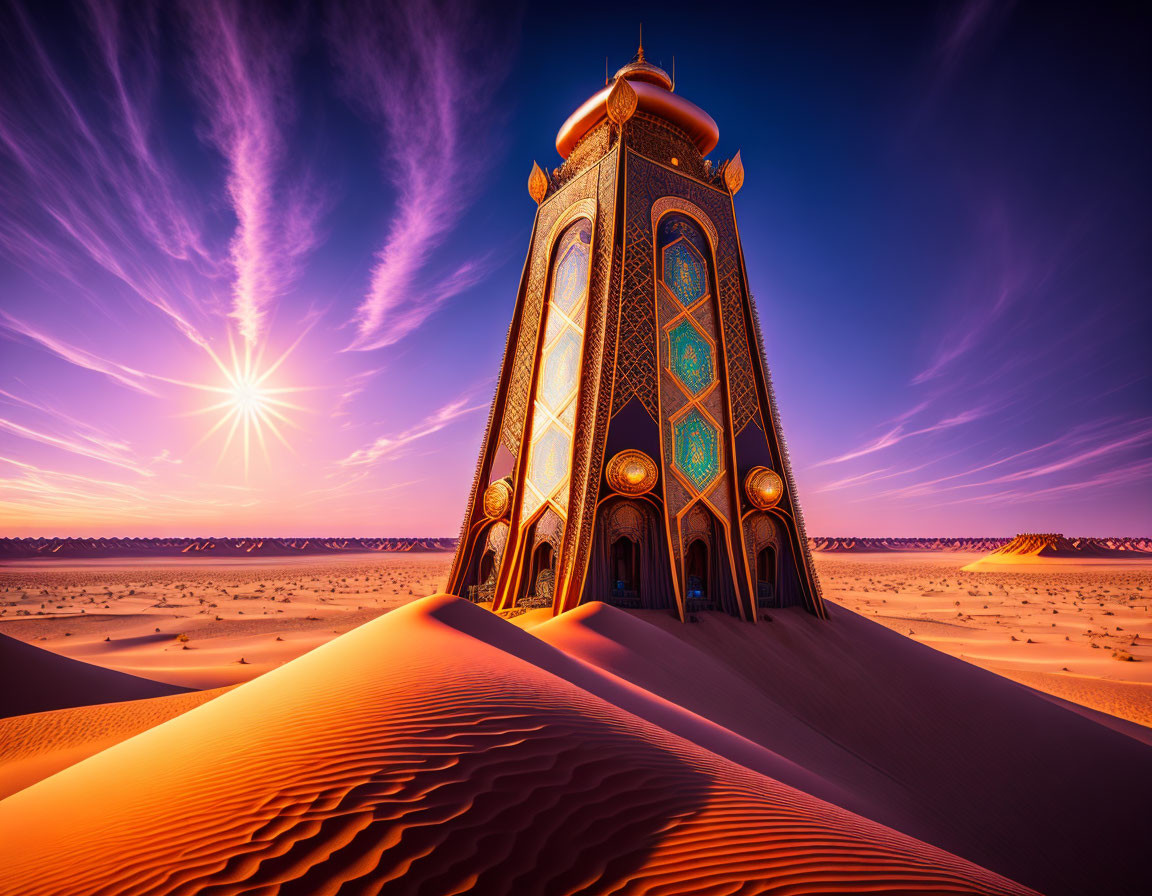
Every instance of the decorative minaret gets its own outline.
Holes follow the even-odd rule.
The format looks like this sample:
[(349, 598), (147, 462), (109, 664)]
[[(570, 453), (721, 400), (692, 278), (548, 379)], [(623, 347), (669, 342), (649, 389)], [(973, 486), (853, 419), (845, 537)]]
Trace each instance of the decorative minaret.
[(825, 615), (778, 419), (732, 205), (745, 177), (739, 154), (717, 167), (703, 157), (719, 143), (718, 126), (706, 112), (676, 94), (667, 72), (645, 60), (643, 48), (563, 124), (555, 143), (564, 163), (549, 175), (534, 163), (527, 186), (538, 207), (498, 384), (448, 589), (499, 610), (548, 605), (557, 613), (595, 599), (630, 608), (666, 608), (684, 619), (701, 610), (719, 610), (754, 621), (762, 608), (801, 605), (820, 617)]

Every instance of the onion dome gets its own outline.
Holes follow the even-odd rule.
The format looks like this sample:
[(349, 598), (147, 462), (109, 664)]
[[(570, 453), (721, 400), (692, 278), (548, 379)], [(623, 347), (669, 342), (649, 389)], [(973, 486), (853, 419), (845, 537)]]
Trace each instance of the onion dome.
[(664, 119), (686, 133), (703, 156), (712, 151), (719, 142), (718, 126), (712, 117), (695, 104), (673, 93), (674, 82), (663, 69), (648, 62), (641, 46), (631, 61), (617, 71), (602, 90), (598, 91), (575, 111), (562, 126), (556, 138), (556, 147), (562, 157), (567, 158), (581, 138), (608, 117), (607, 101), (614, 85), (620, 80), (626, 80), (637, 96), (638, 111)]

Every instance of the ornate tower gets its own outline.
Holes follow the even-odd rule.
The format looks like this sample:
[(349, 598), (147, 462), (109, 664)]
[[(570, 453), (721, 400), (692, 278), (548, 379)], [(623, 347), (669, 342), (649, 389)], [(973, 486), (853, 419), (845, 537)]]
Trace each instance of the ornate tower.
[(706, 112), (676, 94), (668, 74), (646, 61), (642, 49), (563, 124), (555, 143), (565, 162), (549, 176), (534, 164), (527, 187), (538, 206), (498, 384), (448, 589), (503, 611), (518, 606), (550, 606), (558, 613), (594, 599), (634, 608), (665, 608), (681, 616), (711, 608), (754, 621), (760, 608), (801, 605), (820, 617), (825, 614), (808, 547), (747, 280), (732, 198), (744, 181), (740, 154), (717, 167), (704, 157), (718, 143), (718, 127)]

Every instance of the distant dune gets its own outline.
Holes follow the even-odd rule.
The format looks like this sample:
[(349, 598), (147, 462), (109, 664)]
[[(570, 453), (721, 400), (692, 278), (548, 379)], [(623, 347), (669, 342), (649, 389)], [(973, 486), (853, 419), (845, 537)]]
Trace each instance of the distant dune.
[(89, 664), (56, 654), (0, 633), (0, 717), (5, 717), (85, 705), (165, 696), (183, 693), (188, 689)]
[(455, 550), (457, 538), (202, 538), (0, 538), (0, 560), (102, 558), (207, 557), (242, 557), (255, 556), (282, 557), (377, 552), (426, 552)]
[[(1019, 536), (1015, 539), (979, 537), (955, 537), (945, 538), (923, 537), (886, 538), (826, 537), (809, 538), (810, 550), (831, 553), (928, 552), (932, 551), (970, 553), (1000, 552), (1016, 544), (1021, 539), (1064, 538), (1061, 536)], [(1089, 551), (1121, 553), (1125, 556), (1143, 553), (1152, 554), (1152, 538), (1140, 537), (1114, 537), (1110, 538), (1092, 538), (1064, 539), (1082, 557)], [(1013, 553), (1026, 553), (1014, 548)]]
[(1024, 533), (992, 551), (986, 556), (962, 568), (968, 571), (1041, 563), (1048, 561), (1081, 561), (1110, 560), (1129, 561), (1152, 560), (1152, 542), (1148, 539), (1116, 539), (1068, 538), (1058, 533)]
[(0, 802), (0, 892), (49, 893), (297, 893), (409, 893), (880, 892), (1025, 893), (1029, 890), (952, 854), (834, 806), (754, 769), (771, 767), (820, 787), (819, 780), (771, 752), (611, 674), (576, 659), (463, 600), (439, 595), (394, 611), (248, 684), (97, 754)]

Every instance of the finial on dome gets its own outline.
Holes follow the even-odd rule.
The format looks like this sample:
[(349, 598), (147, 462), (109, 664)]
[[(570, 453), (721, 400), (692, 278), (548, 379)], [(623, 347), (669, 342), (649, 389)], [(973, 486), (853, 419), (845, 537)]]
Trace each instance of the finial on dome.
[(638, 81), (644, 81), (661, 87), (670, 92), (673, 88), (673, 81), (663, 69), (647, 61), (644, 52), (641, 23), (640, 30), (640, 37), (637, 52), (629, 62), (615, 73), (613, 81), (623, 79)]

